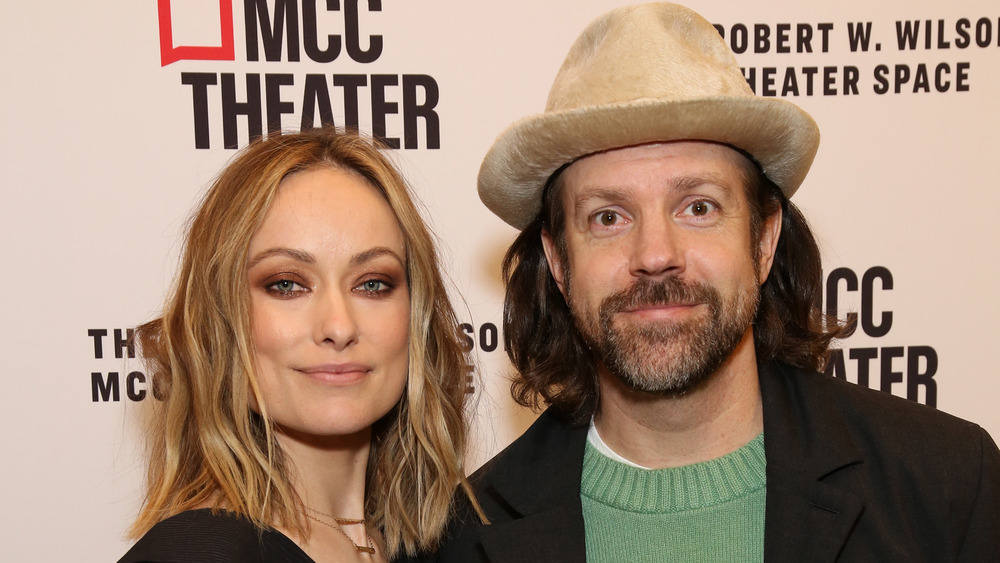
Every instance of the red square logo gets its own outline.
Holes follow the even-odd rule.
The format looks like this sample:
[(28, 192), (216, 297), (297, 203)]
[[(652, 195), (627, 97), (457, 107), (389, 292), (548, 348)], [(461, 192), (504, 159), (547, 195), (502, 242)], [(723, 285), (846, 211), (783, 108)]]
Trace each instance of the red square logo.
[(161, 67), (183, 59), (192, 60), (234, 60), (235, 56), (232, 0), (219, 0), (220, 45), (184, 45), (174, 46), (173, 27), (171, 8), (171, 0), (158, 0), (158, 11), (160, 42)]

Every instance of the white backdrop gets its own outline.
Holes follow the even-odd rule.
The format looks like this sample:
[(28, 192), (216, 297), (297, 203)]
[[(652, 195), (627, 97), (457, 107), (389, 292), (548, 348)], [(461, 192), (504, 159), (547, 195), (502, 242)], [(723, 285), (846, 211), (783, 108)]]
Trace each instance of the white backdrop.
[[(269, 25), (280, 11), (273, 0), (168, 0), (137, 2), (5, 2), (0, 8), (7, 29), (0, 35), (3, 197), (0, 207), (0, 271), (8, 289), (0, 294), (2, 464), (0, 560), (8, 561), (114, 561), (128, 546), (123, 534), (139, 506), (142, 466), (140, 443), (134, 429), (145, 385), (141, 365), (115, 346), (116, 335), (156, 314), (173, 275), (186, 218), (213, 177), (234, 152), (224, 147), (226, 114), (235, 115), (238, 145), (246, 145), (252, 120), (278, 114), (285, 129), (298, 129), (304, 104), (324, 84), (335, 123), (345, 124), (354, 113), (360, 126), (398, 139), (409, 131), (416, 147), (393, 152), (426, 207), (426, 215), (441, 239), (448, 272), (465, 301), (459, 312), (474, 338), (481, 364), (470, 466), (477, 466), (521, 432), (535, 415), (512, 406), (507, 391), (508, 364), (498, 343), (502, 295), (498, 262), (515, 233), (480, 205), (474, 189), (479, 163), (495, 136), (517, 118), (542, 111), (550, 82), (572, 40), (593, 17), (624, 2), (609, 0), (496, 1), (441, 0), (315, 2), (316, 17), (301, 8), (283, 22), (279, 43), (253, 19), (249, 35), (244, 7), (260, 5)], [(835, 9), (787, 0), (759, 4), (730, 0), (691, 0), (690, 5), (721, 27), (760, 92), (792, 98), (815, 117), (823, 134), (819, 155), (796, 200), (818, 231), (840, 314), (858, 310), (866, 327), (845, 341), (839, 374), (978, 422), (1000, 437), (1000, 374), (993, 360), (1000, 314), (997, 216), (1000, 200), (996, 167), (1000, 126), (1000, 8), (990, 0), (839, 2)], [(172, 11), (170, 35), (164, 35), (164, 6)], [(282, 46), (269, 61), (265, 43)], [(327, 42), (330, 35), (340, 37), (340, 53)], [(866, 50), (856, 30), (870, 30)], [(232, 6), (232, 22), (219, 14)]]

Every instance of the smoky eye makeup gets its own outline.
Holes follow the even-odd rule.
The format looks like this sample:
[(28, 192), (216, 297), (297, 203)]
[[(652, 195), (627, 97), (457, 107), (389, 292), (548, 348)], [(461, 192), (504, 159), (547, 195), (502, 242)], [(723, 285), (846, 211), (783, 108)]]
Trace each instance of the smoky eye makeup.
[(274, 272), (276, 273), (265, 274), (257, 278), (252, 282), (254, 287), (262, 290), (269, 295), (282, 298), (290, 298), (308, 292), (311, 288), (305, 277), (296, 272), (286, 271)]

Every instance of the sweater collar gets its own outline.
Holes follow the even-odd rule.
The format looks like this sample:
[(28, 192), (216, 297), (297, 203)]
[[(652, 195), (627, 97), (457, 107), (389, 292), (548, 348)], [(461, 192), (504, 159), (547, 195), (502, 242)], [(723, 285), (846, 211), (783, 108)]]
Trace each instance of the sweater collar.
[(630, 512), (663, 514), (693, 510), (723, 503), (760, 491), (765, 485), (764, 435), (760, 434), (740, 449), (715, 459), (681, 467), (651, 470), (639, 468), (610, 459), (588, 443), (584, 458), (584, 467), (581, 484), (581, 494), (602, 504)]

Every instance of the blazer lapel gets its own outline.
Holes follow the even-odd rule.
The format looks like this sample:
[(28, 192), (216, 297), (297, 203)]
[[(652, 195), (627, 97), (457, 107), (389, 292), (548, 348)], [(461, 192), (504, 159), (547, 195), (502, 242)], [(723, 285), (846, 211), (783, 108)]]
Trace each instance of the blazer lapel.
[(836, 561), (864, 507), (863, 494), (857, 470), (864, 461), (845, 427), (843, 417), (821, 396), (821, 386), (802, 385), (802, 379), (825, 376), (773, 366), (762, 366), (759, 370), (763, 402), (765, 447), (767, 463), (767, 494), (765, 520), (765, 561)]

